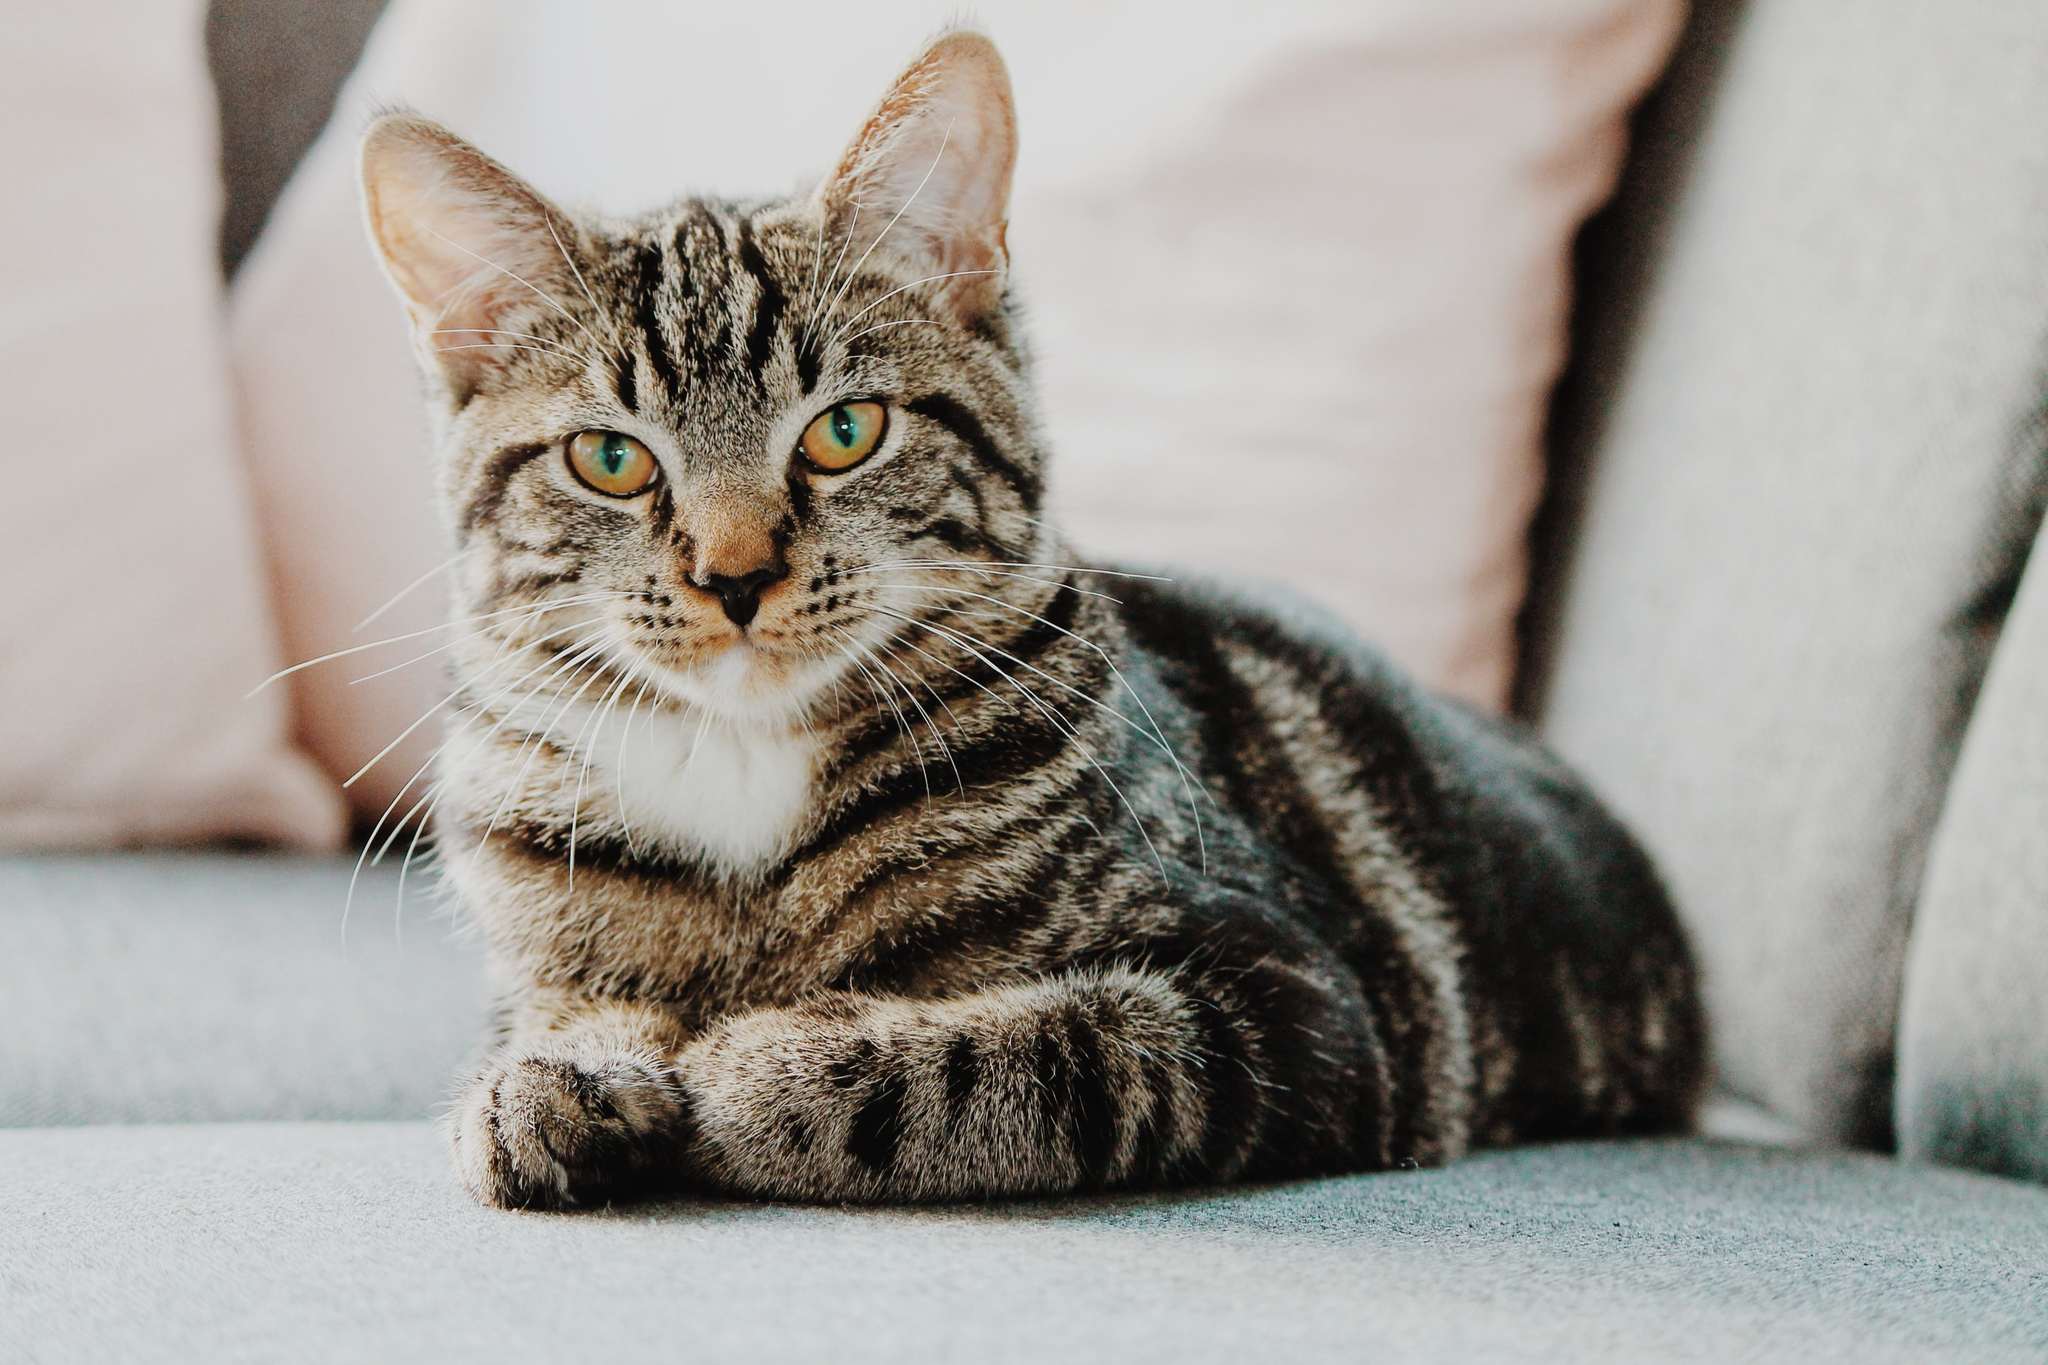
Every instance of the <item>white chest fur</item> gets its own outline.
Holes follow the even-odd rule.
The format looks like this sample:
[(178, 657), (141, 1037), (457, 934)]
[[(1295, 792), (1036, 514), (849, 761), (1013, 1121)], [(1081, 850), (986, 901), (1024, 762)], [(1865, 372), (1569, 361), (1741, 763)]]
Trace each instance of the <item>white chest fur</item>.
[(601, 789), (607, 805), (618, 805), (634, 840), (688, 854), (705, 853), (734, 871), (753, 867), (783, 851), (811, 793), (817, 746), (809, 734), (776, 726), (714, 718), (703, 712), (640, 714), (629, 719), (624, 706), (611, 711), (585, 746), (591, 765), (588, 780), (593, 797)]

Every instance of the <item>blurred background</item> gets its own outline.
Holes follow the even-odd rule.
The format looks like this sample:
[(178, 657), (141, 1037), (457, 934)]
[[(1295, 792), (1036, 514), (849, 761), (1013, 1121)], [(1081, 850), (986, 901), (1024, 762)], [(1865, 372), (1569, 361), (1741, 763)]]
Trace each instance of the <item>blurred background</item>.
[[(1008, 236), (1042, 382), (1057, 507), (1082, 556), (1284, 581), (1322, 601), (1436, 687), (1532, 723), (1642, 830), (1673, 884), (1706, 963), (1722, 1087), (1761, 1131), (2048, 1176), (2048, 567), (2037, 557), (2048, 457), (2048, 12), (2032, 1), (1302, 0), (1276, 5), (1043, 2), (979, 7), (1014, 69), (1023, 149)], [(14, 426), (0, 508), (0, 911), (10, 918), (0, 989), (22, 1020), (0, 1047), (0, 1125), (151, 1118), (410, 1116), (426, 1110), (473, 1033), (482, 986), (472, 953), (430, 926), (391, 947), (393, 885), (373, 872), (379, 926), (340, 954), (333, 941), (352, 840), (432, 748), (430, 723), (346, 793), (339, 783), (445, 695), (432, 664), (361, 680), (412, 653), (402, 642), (244, 694), (284, 664), (433, 626), (443, 607), (431, 577), (363, 632), (360, 621), (446, 560), (405, 327), (363, 241), (352, 174), (355, 137), (371, 109), (401, 103), (448, 123), (569, 207), (624, 213), (692, 192), (772, 194), (813, 184), (905, 58), (953, 12), (940, 3), (168, 0), (39, 8), (10, 18), (0, 131), (11, 194), (0, 266), (0, 393)], [(116, 1082), (78, 1064), (95, 1046), (154, 1038)]]

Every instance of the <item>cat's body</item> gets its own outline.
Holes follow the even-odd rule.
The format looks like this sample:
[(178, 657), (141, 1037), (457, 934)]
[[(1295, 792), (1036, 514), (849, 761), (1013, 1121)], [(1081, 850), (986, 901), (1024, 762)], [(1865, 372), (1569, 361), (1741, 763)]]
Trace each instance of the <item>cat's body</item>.
[(1688, 955), (1656, 876), (1627, 836), (1558, 765), (1504, 726), (1427, 696), (1341, 632), (1209, 591), (1083, 568), (1040, 518), (1044, 462), (1002, 268), (1001, 217), (1011, 146), (1006, 82), (985, 41), (951, 34), (912, 66), (815, 199), (754, 206), (696, 200), (630, 225), (579, 226), (444, 132), (402, 117), (373, 128), (365, 161), (373, 231), (413, 312), (434, 385), (468, 634), (455, 653), (463, 688), (433, 801), (443, 861), (506, 979), (502, 1035), (453, 1116), (458, 1168), (481, 1199), (525, 1206), (687, 1186), (829, 1200), (964, 1197), (1441, 1163), (1477, 1144), (1683, 1125), (1701, 1082), (1703, 1038)]

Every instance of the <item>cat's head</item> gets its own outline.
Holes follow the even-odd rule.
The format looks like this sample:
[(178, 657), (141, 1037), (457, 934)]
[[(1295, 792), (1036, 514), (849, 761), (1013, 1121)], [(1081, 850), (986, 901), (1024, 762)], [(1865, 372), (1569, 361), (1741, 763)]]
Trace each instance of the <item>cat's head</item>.
[(480, 644), (585, 651), (680, 698), (731, 716), (796, 716), (905, 616), (920, 616), (936, 581), (960, 581), (948, 565), (1037, 559), (1042, 471), (1028, 384), (1009, 309), (1004, 226), (1016, 137), (1008, 77), (992, 44), (977, 34), (953, 31), (932, 42), (898, 78), (814, 193), (748, 203), (692, 199), (645, 217), (603, 220), (562, 211), (500, 164), (438, 125), (406, 113), (383, 116), (365, 134), (361, 170), (369, 232), (410, 319), (432, 411), (439, 488), (461, 557), (461, 609)]

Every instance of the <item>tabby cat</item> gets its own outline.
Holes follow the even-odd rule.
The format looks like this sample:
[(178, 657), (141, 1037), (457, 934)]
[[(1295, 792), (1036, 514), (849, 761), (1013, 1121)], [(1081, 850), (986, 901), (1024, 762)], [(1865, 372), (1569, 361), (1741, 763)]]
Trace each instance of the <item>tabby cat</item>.
[(488, 1060), (461, 1093), (449, 1124), (459, 1177), (486, 1204), (546, 1208), (680, 1189), (819, 1200), (953, 1199), (1437, 1165), (1481, 1144), (1684, 1126), (1702, 1081), (1702, 1027), (1687, 947), (1647, 859), (1566, 770), (1509, 727), (1426, 694), (1333, 625), (1225, 591), (1082, 567), (1042, 517), (1046, 459), (1004, 248), (1015, 131), (1007, 71), (985, 37), (950, 31), (914, 59), (814, 194), (760, 201), (693, 199), (639, 219), (570, 216), (444, 128), (402, 112), (375, 121), (361, 152), (368, 228), (409, 316), (430, 399), (440, 496), (459, 547), (453, 716), (426, 808), (453, 891), (490, 946), (506, 994)]

